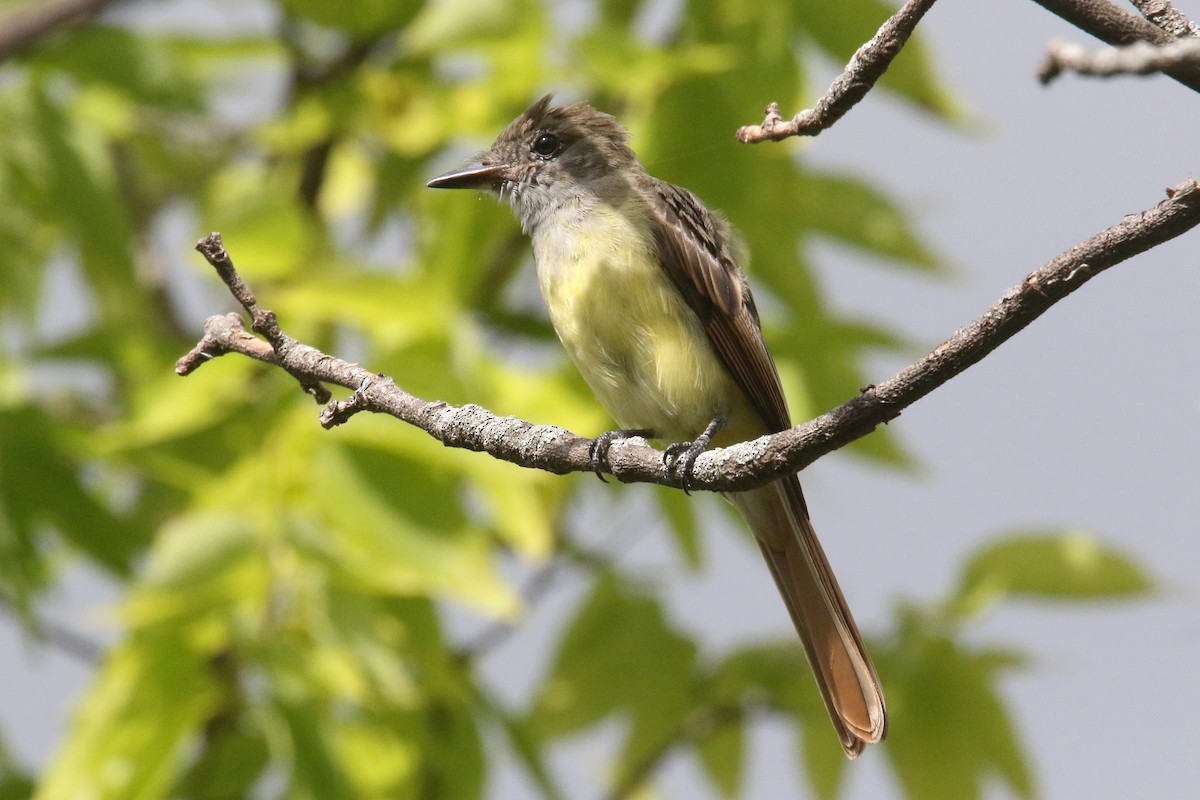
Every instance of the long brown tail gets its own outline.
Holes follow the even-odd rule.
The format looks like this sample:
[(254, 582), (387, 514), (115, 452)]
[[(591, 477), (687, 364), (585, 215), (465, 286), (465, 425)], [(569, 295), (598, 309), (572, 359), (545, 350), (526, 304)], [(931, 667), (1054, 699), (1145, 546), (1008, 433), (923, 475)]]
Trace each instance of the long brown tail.
[(758, 541), (801, 640), (829, 714), (848, 758), (856, 758), (867, 744), (881, 741), (887, 732), (886, 708), (880, 683), (850, 611), (811, 524), (798, 480), (794, 476), (755, 490), (727, 496), (744, 515)]

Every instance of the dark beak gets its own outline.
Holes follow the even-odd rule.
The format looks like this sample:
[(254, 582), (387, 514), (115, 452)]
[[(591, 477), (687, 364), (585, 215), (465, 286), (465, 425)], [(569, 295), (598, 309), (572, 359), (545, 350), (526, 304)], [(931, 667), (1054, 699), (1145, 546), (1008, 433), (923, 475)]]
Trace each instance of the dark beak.
[(472, 164), (443, 174), (428, 182), (427, 187), (432, 188), (454, 189), (463, 188), (486, 189), (495, 187), (504, 182), (509, 171), (508, 165), (500, 164)]

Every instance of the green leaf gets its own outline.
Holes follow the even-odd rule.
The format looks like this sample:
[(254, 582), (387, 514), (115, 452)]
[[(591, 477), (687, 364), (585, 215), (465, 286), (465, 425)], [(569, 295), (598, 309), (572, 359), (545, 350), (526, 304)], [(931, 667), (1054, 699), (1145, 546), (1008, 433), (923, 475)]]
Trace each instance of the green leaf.
[(1001, 672), (1016, 661), (1011, 654), (990, 650), (970, 651), (943, 635), (918, 624), (908, 626), (890, 647), (874, 649), (875, 659), (888, 692), (890, 728), (884, 749), (908, 797), (949, 797), (969, 799), (982, 797), (983, 787), (999, 776), (1018, 797), (1031, 798), (1034, 794), (1033, 778), (1026, 756), (999, 691)]
[(745, 727), (741, 720), (729, 722), (723, 722), (710, 734), (701, 738), (696, 748), (705, 771), (723, 797), (737, 797), (742, 780), (745, 743)]
[(257, 553), (260, 543), (253, 528), (243, 520), (232, 515), (196, 514), (180, 518), (165, 526), (157, 538), (154, 549), (144, 574), (143, 585), (169, 591), (194, 592), (204, 584), (218, 580), (223, 573), (234, 568), (249, 556)]
[(27, 775), (16, 771), (10, 768), (4, 768), (0, 773), (0, 800), (27, 800), (32, 797), (36, 787), (32, 779)]
[(211, 180), (205, 202), (205, 230), (221, 230), (226, 246), (235, 253), (239, 270), (245, 279), (256, 285), (264, 280), (281, 278), (306, 269), (315, 271), (324, 235), (323, 229), (314, 225), (294, 196), (276, 192), (262, 192), (262, 186), (274, 179), (262, 164), (238, 164), (227, 168)]
[(838, 797), (850, 765), (829, 720), (825, 709), (821, 707), (803, 715), (798, 721), (803, 734), (800, 743), (802, 751), (798, 759), (804, 766), (805, 774), (817, 798), (824, 800), (833, 800)]
[(492, 564), (490, 544), (480, 532), (462, 521), (463, 509), (447, 498), (448, 486), (439, 486), (425, 464), (411, 463), (399, 468), (395, 461), (373, 458), (365, 451), (352, 452), (331, 446), (323, 447), (309, 487), (311, 510), (322, 522), (321, 533), (304, 529), (299, 544), (326, 563), (334, 577), (364, 591), (401, 594), (433, 592), (451, 595), (495, 616), (512, 617), (518, 605), (512, 590), (497, 577)]
[(317, 798), (322, 797), (354, 797), (350, 782), (336, 753), (332, 729), (327, 723), (322, 707), (310, 697), (280, 697), (275, 699), (275, 709), (285, 723), (292, 755), (290, 779), (293, 796)]
[(147, 542), (147, 533), (134, 523), (122, 521), (84, 480), (87, 462), (81, 455), (76, 436), (65, 424), (35, 408), (18, 407), (0, 411), (0, 464), (21, 467), (0, 469), (0, 510), (5, 515), (0, 527), (0, 546), (6, 553), (0, 575), (19, 567), (26, 570), (25, 577), (10, 585), (21, 586), (36, 582), (34, 565), (39, 560), (38, 551), (44, 546), (38, 543), (47, 527), (57, 531), (77, 549), (114, 574), (127, 574), (134, 554)]
[(22, 769), (18, 765), (10, 752), (6, 742), (0, 736), (0, 800), (28, 800), (32, 795), (35, 789), (35, 784), (31, 777)]
[(1153, 580), (1136, 561), (1101, 542), (1097, 537), (1081, 531), (1067, 532), (1036, 530), (1011, 534), (981, 549), (970, 558), (963, 570), (958, 589), (951, 601), (951, 609), (963, 616), (978, 615), (997, 602), (1011, 596), (1055, 600), (1096, 600), (1146, 596), (1154, 587)]
[(248, 399), (245, 387), (262, 368), (249, 360), (228, 358), (215, 362), (183, 380), (166, 368), (144, 379), (142, 387), (130, 400), (130, 407), (118, 422), (98, 429), (90, 443), (101, 455), (108, 456), (124, 451), (146, 448), (201, 434), (210, 434), (239, 413), (245, 413)]
[(133, 266), (130, 211), (125, 205), (118, 186), (115, 167), (108, 158), (106, 137), (94, 128), (76, 125), (57, 103), (58, 99), (48, 87), (34, 82), (28, 88), (29, 123), (36, 129), (36, 149), (23, 155), (30, 157), (35, 174), (28, 176), (37, 187), (33, 196), (48, 218), (54, 220), (71, 239), (98, 311), (105, 320), (125, 320), (130, 332), (139, 330), (144, 323), (144, 314), (133, 313), (136, 307), (131, 301), (131, 291), (137, 286)]
[(789, 715), (803, 734), (801, 741), (802, 751), (797, 761), (804, 765), (807, 777), (817, 797), (829, 800), (836, 797), (848, 762), (832, 731), (824, 706), (798, 643), (789, 640), (786, 644), (756, 645), (732, 653), (718, 666), (709, 682), (711, 695), (716, 703), (726, 705), (763, 705)]
[(794, 176), (789, 192), (795, 213), (814, 232), (882, 257), (893, 259), (896, 265), (935, 275), (945, 274), (947, 268), (920, 240), (908, 215), (873, 186), (856, 177), (829, 173), (803, 172)]
[[(165, 623), (176, 625), (215, 617), (221, 620), (230, 608), (242, 603), (256, 605), (264, 591), (266, 564), (262, 557), (260, 536), (247, 522), (230, 514), (196, 513), (176, 518), (163, 528), (149, 557), (143, 581), (133, 590), (123, 610), (124, 618), (138, 627)], [(225, 624), (218, 623), (209, 633), (221, 642), (229, 635)]]
[(173, 636), (138, 635), (115, 650), (80, 705), (67, 742), (53, 760), (34, 797), (38, 800), (68, 800), (83, 797), (105, 800), (150, 800), (166, 796), (192, 735), (212, 713), (219, 693), (205, 655), (193, 651), (185, 642)]
[(247, 720), (222, 720), (222, 724), (211, 724), (207, 727), (204, 748), (195, 762), (172, 793), (173, 797), (237, 798), (249, 795), (255, 783), (260, 780), (269, 763), (270, 753), (262, 731), (249, 728)]
[(679, 725), (689, 706), (696, 647), (691, 641), (669, 627), (656, 600), (619, 583), (614, 577), (603, 577), (562, 636), (551, 670), (534, 701), (530, 729), (542, 739), (556, 738), (588, 727), (615, 713), (630, 716), (634, 728), (621, 763), (630, 764), (649, 749), (660, 745)]
[(424, 767), (420, 776), (420, 785), (416, 796), (451, 800), (481, 798), (483, 794), (484, 772), (484, 755), (481, 741), (474, 721), (466, 708), (455, 704), (433, 703), (425, 710), (423, 731), (425, 735), (421, 751)]
[(63, 72), (86, 84), (98, 84), (145, 104), (161, 109), (198, 111), (200, 98), (196, 87), (169, 48), (152, 36), (105, 25), (93, 24), (76, 28), (69, 35), (51, 41), (31, 59), (33, 64), (48, 71)]

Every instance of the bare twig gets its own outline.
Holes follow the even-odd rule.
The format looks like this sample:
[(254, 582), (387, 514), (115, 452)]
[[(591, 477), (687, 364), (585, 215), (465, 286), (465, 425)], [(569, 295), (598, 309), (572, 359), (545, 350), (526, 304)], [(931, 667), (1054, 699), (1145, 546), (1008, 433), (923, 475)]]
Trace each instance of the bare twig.
[[(1035, 0), (1038, 4), (1084, 31), (1110, 45), (1117, 46), (1128, 45), (1140, 41), (1163, 45), (1175, 40), (1172, 35), (1150, 22), (1118, 7), (1108, 0)], [(1195, 91), (1200, 91), (1200, 67), (1184, 66), (1162, 70), (1165, 74)]]
[(813, 136), (830, 127), (863, 98), (885, 72), (911, 35), (917, 24), (935, 0), (908, 0), (878, 31), (875, 35), (854, 54), (842, 74), (838, 76), (813, 108), (802, 110), (792, 120), (785, 122), (780, 115), (778, 105), (774, 102), (768, 106), (763, 124), (740, 127), (737, 136), (744, 143), (757, 143), (765, 141), (776, 141), (795, 135)]
[(16, 11), (0, 21), (0, 63), (63, 26), (80, 24), (88, 21), (104, 8), (118, 0), (56, 0)]
[(1038, 77), (1042, 84), (1048, 84), (1065, 71), (1072, 71), (1082, 75), (1105, 77), (1126, 74), (1144, 75), (1164, 71), (1169, 68), (1193, 65), (1200, 66), (1200, 39), (1185, 39), (1161, 45), (1139, 42), (1123, 47), (1090, 51), (1078, 45), (1064, 42), (1052, 42), (1047, 45), (1047, 58), (1039, 68)]
[[(697, 490), (738, 491), (761, 485), (806, 466), (820, 457), (867, 434), (984, 357), (1055, 304), (1102, 271), (1200, 225), (1200, 188), (1190, 179), (1168, 193), (1168, 199), (1089, 238), (1032, 273), (1005, 294), (980, 317), (962, 328), (927, 356), (846, 403), (813, 420), (783, 432), (703, 454), (697, 459), (689, 486)], [(264, 357), (261, 346), (248, 347), (243, 331), (226, 317), (216, 316), (206, 322), (204, 340), (176, 366), (185, 375), (216, 354), (237, 352), (282, 366), (308, 386), (330, 383), (354, 390), (363, 409), (391, 415), (420, 428), (448, 446), (488, 452), (495, 457), (521, 466), (559, 473), (593, 471), (589, 440), (561, 428), (496, 415), (474, 404), (461, 407), (422, 400), (400, 389), (390, 378), (329, 356), (278, 333), (277, 339), (288, 346), (276, 347), (272, 358)], [(677, 478), (664, 469), (660, 452), (634, 439), (615, 442), (610, 452), (611, 473), (624, 482), (648, 482), (678, 487)], [(230, 265), (220, 272), (233, 291), (240, 281)], [(343, 421), (335, 414), (329, 425)], [(198, 350), (206, 356), (192, 358)]]
[(1169, 0), (1131, 0), (1134, 6), (1150, 21), (1172, 35), (1179, 38), (1200, 37), (1200, 26), (1190, 20), (1182, 13), (1177, 10)]
[(292, 370), (286, 357), (291, 348), (298, 343), (282, 331), (273, 312), (259, 307), (253, 294), (237, 272), (222, 244), (220, 234), (215, 232), (199, 241), (195, 247), (216, 270), (231, 292), (251, 317), (253, 330), (266, 338), (270, 350), (265, 349), (262, 342), (247, 334), (236, 315), (210, 318), (206, 324), (205, 335), (196, 346), (176, 363), (176, 373), (184, 377), (210, 359), (230, 351), (227, 341), (237, 342), (237, 351), (254, 358), (282, 366), (299, 381), (303, 389), (321, 403), (329, 403), (331, 396), (329, 390), (318, 382)]

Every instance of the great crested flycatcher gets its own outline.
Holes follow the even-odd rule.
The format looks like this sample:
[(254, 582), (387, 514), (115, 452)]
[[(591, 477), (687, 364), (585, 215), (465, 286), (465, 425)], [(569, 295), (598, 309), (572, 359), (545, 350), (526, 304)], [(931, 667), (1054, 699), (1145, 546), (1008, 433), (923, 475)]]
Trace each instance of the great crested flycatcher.
[[(552, 107), (547, 95), (514, 120), (477, 162), (433, 179), (430, 188), (484, 188), (509, 201), (532, 243), (539, 284), (557, 335), (601, 404), (623, 429), (601, 437), (593, 457), (603, 459), (611, 438), (635, 431), (669, 443), (670, 465), (685, 479), (696, 456), (707, 444), (730, 444), (790, 428), (790, 417), (777, 372), (763, 340), (753, 297), (735, 258), (735, 238), (728, 224), (687, 190), (650, 177), (628, 145), (628, 134), (614, 118), (585, 104)], [(724, 495), (742, 512), (756, 538), (795, 625), (844, 750), (851, 759), (886, 735), (886, 710), (880, 683), (830, 566), (814, 533), (798, 479), (790, 476), (758, 489)]]

